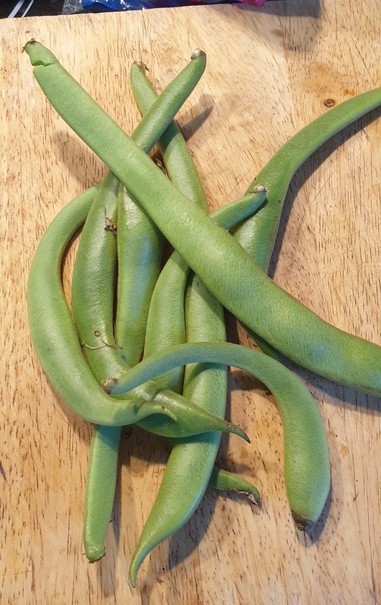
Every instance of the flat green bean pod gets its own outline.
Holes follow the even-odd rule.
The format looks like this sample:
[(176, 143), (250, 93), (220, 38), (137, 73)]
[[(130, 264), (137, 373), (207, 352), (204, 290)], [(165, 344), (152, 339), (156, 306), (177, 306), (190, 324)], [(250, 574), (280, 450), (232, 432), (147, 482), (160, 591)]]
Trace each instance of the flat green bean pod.
[(326, 502), (330, 486), (330, 468), (328, 446), (323, 422), (314, 400), (302, 381), (279, 362), (257, 351), (236, 344), (219, 342), (211, 343), (199, 342), (169, 347), (167, 350), (143, 360), (115, 383), (112, 392), (117, 393), (125, 392), (148, 379), (158, 375), (177, 365), (203, 362), (230, 365), (251, 373), (259, 379), (270, 390), (278, 405), (282, 420), (284, 433), (284, 471), (287, 494), (291, 510), (295, 520), (300, 527), (304, 527), (318, 519)]
[[(171, 440), (172, 449), (158, 494), (144, 527), (131, 561), (130, 576), (132, 584), (136, 583), (137, 572), (143, 560), (152, 549), (163, 540), (173, 535), (190, 517), (199, 503), (209, 483), (220, 440), (218, 432), (191, 438)], [(194, 275), (190, 282), (188, 299), (197, 301), (187, 307), (187, 336), (184, 319), (184, 303), (186, 286), (189, 279), (190, 269), (178, 254), (174, 251), (160, 275), (152, 296), (146, 337), (145, 356), (155, 353), (171, 345), (191, 340), (225, 340), (225, 326), (223, 309), (207, 291)], [(207, 210), (206, 200), (194, 165), (184, 140), (173, 122), (158, 142), (166, 171), (177, 188), (188, 195), (191, 201)], [(183, 394), (197, 401), (200, 405), (224, 418), (227, 393), (227, 373), (225, 367), (212, 364), (195, 364), (186, 367)], [(249, 199), (226, 205), (221, 212), (212, 217), (225, 228), (229, 228), (247, 216)], [(156, 94), (146, 79), (144, 71), (135, 69), (133, 83), (134, 96), (138, 87), (138, 104), (142, 112), (147, 109), (149, 101), (154, 101)], [(161, 384), (179, 389), (181, 373), (169, 371), (160, 377)], [(225, 479), (224, 487), (240, 484), (243, 492), (248, 487), (238, 480), (221, 472), (214, 474), (216, 487)], [(266, 193), (259, 188), (252, 201), (262, 204)]]
[[(333, 327), (279, 287), (265, 275), (233, 237), (220, 228), (200, 209), (193, 205), (179, 192), (153, 163), (60, 65), (52, 53), (36, 42), (29, 42), (25, 48), (35, 66), (34, 75), (48, 98), (63, 118), (125, 184), (129, 191), (146, 210), (168, 240), (197, 274), (217, 299), (243, 323), (276, 349), (300, 365), (322, 376), (374, 395), (381, 395), (381, 347)], [(366, 111), (380, 102), (380, 88), (356, 97), (356, 108), (363, 105)], [(208, 241), (207, 255), (203, 250)], [(266, 308), (266, 321), (262, 320)]]
[(137, 398), (126, 401), (119, 401), (105, 393), (99, 385), (84, 358), (76, 327), (66, 302), (61, 283), (61, 267), (63, 255), (71, 239), (84, 222), (97, 190), (95, 187), (81, 194), (70, 203), (65, 206), (51, 223), (42, 237), (33, 259), (29, 274), (27, 294), (27, 302), (30, 330), (33, 344), (42, 367), (55, 390), (72, 410), (83, 418), (96, 424), (118, 426), (131, 423), (150, 414), (169, 414), (173, 417), (172, 413), (167, 411), (163, 402), (157, 402), (147, 405), (146, 400)]

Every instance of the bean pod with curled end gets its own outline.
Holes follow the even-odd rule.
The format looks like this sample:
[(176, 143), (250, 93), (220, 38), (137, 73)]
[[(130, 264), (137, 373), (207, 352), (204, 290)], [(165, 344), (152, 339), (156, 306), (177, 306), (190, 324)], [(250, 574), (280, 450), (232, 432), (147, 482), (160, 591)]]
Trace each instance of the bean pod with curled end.
[[(215, 485), (221, 485), (221, 478), (225, 477), (224, 488), (240, 485), (243, 491), (247, 488), (237, 476), (232, 484), (233, 476), (213, 469), (220, 441), (220, 433), (213, 432), (195, 438), (171, 439), (172, 448), (157, 497), (145, 524), (130, 564), (130, 581), (135, 586), (138, 570), (143, 560), (152, 549), (163, 540), (173, 535), (190, 517), (200, 502), (210, 482), (211, 476), (214, 470)], [(187, 323), (184, 316), (185, 293), (191, 270), (175, 251), (165, 265), (159, 277), (152, 296), (148, 318), (145, 346), (145, 356), (190, 339), (226, 340), (223, 309), (194, 276), (190, 280), (188, 292), (196, 291), (201, 295), (196, 298), (199, 304), (187, 305)], [(202, 185), (184, 140), (176, 125), (172, 123), (158, 142), (166, 173), (177, 188), (188, 195), (189, 199), (207, 211), (207, 204)], [(186, 367), (182, 393), (210, 411), (224, 417), (227, 397), (227, 367), (208, 364), (196, 364)], [(156, 95), (145, 76), (145, 70), (134, 65), (131, 71), (132, 88), (142, 113), (156, 100)], [(250, 208), (248, 199), (224, 207), (222, 212), (214, 214), (214, 219), (228, 229), (244, 218), (243, 214)], [(160, 376), (160, 382), (168, 388), (180, 389), (182, 381), (182, 367)], [(258, 191), (253, 196), (261, 204), (265, 194), (262, 187), (257, 187)]]
[(326, 435), (321, 416), (313, 398), (303, 382), (280, 362), (258, 351), (232, 343), (214, 342), (198, 342), (170, 347), (159, 354), (152, 355), (138, 364), (116, 382), (113, 388), (114, 394), (126, 392), (148, 379), (158, 375), (176, 366), (202, 362), (233, 366), (253, 374), (257, 378), (269, 389), (277, 403), (282, 420), (284, 435), (284, 472), (287, 495), (292, 513), (298, 525), (303, 528), (317, 521), (324, 507), (330, 489), (330, 462)]

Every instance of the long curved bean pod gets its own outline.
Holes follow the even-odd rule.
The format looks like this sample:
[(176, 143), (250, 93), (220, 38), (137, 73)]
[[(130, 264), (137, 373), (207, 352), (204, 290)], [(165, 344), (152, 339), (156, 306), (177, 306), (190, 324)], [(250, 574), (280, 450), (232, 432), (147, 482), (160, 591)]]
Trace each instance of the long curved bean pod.
[[(213, 468), (220, 439), (217, 432), (195, 438), (171, 440), (172, 449), (156, 500), (145, 524), (131, 562), (130, 571), (131, 582), (135, 585), (137, 572), (143, 560), (156, 545), (176, 532), (189, 518), (199, 503), (208, 485)], [(186, 285), (189, 278), (190, 269), (178, 254), (174, 251), (161, 273), (152, 296), (146, 338), (145, 355), (160, 351), (170, 345), (185, 342), (184, 302)], [(206, 199), (194, 165), (181, 134), (173, 122), (158, 142), (166, 171), (174, 185), (181, 191), (188, 194), (190, 200), (207, 210)], [(196, 364), (186, 367), (183, 394), (196, 399), (199, 404), (223, 417), (225, 412), (227, 380), (225, 367), (206, 364)], [(196, 304), (187, 305), (188, 327), (188, 340), (225, 340), (225, 329), (223, 309), (199, 282), (194, 275), (190, 285), (191, 299), (196, 299)], [(138, 104), (143, 114), (156, 96), (143, 71), (134, 68), (133, 89), (136, 99), (138, 90)], [(239, 221), (240, 208), (245, 208), (245, 202), (226, 205), (221, 216), (213, 218), (227, 229)], [(160, 377), (160, 383), (179, 389), (181, 375), (179, 369), (175, 373), (169, 372)], [(261, 205), (264, 196), (263, 191), (258, 200)], [(231, 477), (225, 476), (227, 485)]]
[[(286, 356), (302, 366), (325, 377), (374, 395), (381, 394), (381, 347), (333, 327), (276, 285), (260, 269), (232, 236), (216, 226), (204, 212), (188, 202), (153, 163), (60, 65), (52, 53), (37, 43), (31, 41), (25, 48), (35, 66), (34, 75), (48, 98), (60, 114), (77, 133), (126, 185), (129, 191), (147, 211), (163, 233), (221, 303), (248, 327)], [(346, 101), (354, 103), (359, 116), (361, 106), (365, 112), (380, 102), (380, 88)], [(206, 258), (203, 246), (208, 241), (208, 253)], [(262, 320), (266, 308), (266, 322)]]
[(267, 200), (262, 212), (244, 223), (234, 231), (234, 235), (237, 240), (248, 252), (260, 268), (267, 272), (273, 249), (285, 198), (291, 181), (299, 167), (322, 145), (340, 131), (375, 108), (381, 105), (381, 87), (348, 99), (320, 116), (295, 134), (279, 149), (259, 172), (250, 184), (247, 191), (251, 191), (256, 184), (261, 184), (267, 188)]
[[(100, 383), (112, 371), (122, 372), (126, 369), (119, 357), (119, 349), (115, 346), (112, 332), (113, 318), (113, 297), (115, 276), (116, 246), (114, 227), (117, 220), (119, 182), (111, 172), (100, 187), (96, 195), (83, 229), (74, 268), (72, 284), (72, 295), (73, 311), (82, 340), (86, 343), (85, 349), (89, 364)], [(95, 426), (92, 435), (87, 483), (86, 487), (83, 536), (86, 555), (90, 561), (98, 560), (105, 554), (104, 541), (112, 511), (116, 483), (119, 442), (121, 435), (120, 427)], [(170, 422), (169, 429), (177, 434), (185, 429), (189, 431), (196, 429), (197, 425), (194, 417), (187, 415), (184, 422), (178, 412), (180, 395), (163, 392), (162, 397), (166, 397), (167, 408), (172, 409), (174, 399), (176, 417), (181, 419), (174, 425)], [(151, 432), (165, 432), (166, 426), (156, 415), (152, 424), (148, 427)], [(134, 355), (135, 344), (131, 344), (126, 354), (130, 357)], [(199, 408), (192, 405), (190, 412), (196, 413)], [(147, 397), (147, 390), (141, 387), (143, 397)], [(132, 264), (137, 263), (137, 259), (131, 259)], [(205, 414), (201, 418), (208, 420)], [(159, 395), (152, 399), (157, 400)]]
[(105, 393), (99, 385), (84, 358), (76, 327), (66, 302), (61, 283), (61, 267), (63, 255), (68, 244), (71, 239), (84, 222), (97, 190), (95, 187), (81, 194), (64, 207), (48, 227), (40, 242), (33, 259), (29, 274), (27, 296), (28, 315), (32, 341), (42, 367), (55, 390), (75, 413), (92, 423), (113, 426), (118, 426), (131, 423), (150, 414), (169, 414), (173, 423), (176, 419), (170, 411), (166, 409), (164, 402), (153, 402), (148, 405), (145, 399), (137, 398), (126, 401), (119, 401)]
[[(267, 190), (266, 203), (260, 216), (253, 216), (232, 231), (233, 236), (250, 255), (258, 265), (262, 269), (267, 273), (276, 238), (285, 199), (291, 181), (296, 172), (305, 161), (322, 145), (336, 134), (374, 108), (381, 104), (381, 88), (374, 90), (370, 96), (361, 95), (340, 104), (319, 117), (303, 128), (288, 140), (274, 155), (260, 171), (248, 187), (248, 191), (258, 183), (263, 184)], [(254, 339), (264, 351), (276, 357), (276, 351), (249, 329)]]
[[(74, 318), (77, 324), (79, 317), (86, 322), (89, 314), (96, 318), (96, 330), (92, 329), (84, 336), (89, 340), (85, 344), (85, 355), (94, 374), (99, 383), (99, 347), (107, 353), (107, 344), (105, 340), (105, 326), (113, 322), (113, 313), (111, 307), (103, 309), (98, 302), (100, 298), (113, 296), (115, 277), (114, 267), (104, 262), (105, 254), (115, 256), (116, 243), (114, 230), (117, 219), (117, 199), (120, 183), (113, 173), (108, 173), (99, 188), (87, 217), (82, 233), (73, 272), (72, 295)], [(93, 429), (90, 447), (84, 506), (83, 527), (83, 539), (86, 557), (91, 562), (98, 560), (105, 554), (104, 541), (112, 513), (117, 477), (119, 445), (123, 427), (110, 427), (96, 424)], [(100, 249), (88, 246), (93, 236), (97, 237), (100, 228), (102, 231), (104, 245), (99, 256)], [(94, 265), (102, 275), (99, 283), (93, 279), (91, 269)], [(86, 296), (81, 296), (84, 287)]]
[(287, 494), (291, 510), (297, 523), (303, 526), (318, 519), (326, 501), (330, 485), (330, 469), (328, 447), (322, 419), (315, 403), (304, 383), (284, 366), (275, 360), (257, 351), (231, 343), (211, 343), (199, 342), (189, 344), (174, 346), (141, 362), (115, 383), (112, 392), (117, 393), (125, 392), (139, 384), (177, 365), (204, 362), (230, 365), (251, 373), (267, 386), (277, 402), (283, 423), (284, 437), (284, 471)]

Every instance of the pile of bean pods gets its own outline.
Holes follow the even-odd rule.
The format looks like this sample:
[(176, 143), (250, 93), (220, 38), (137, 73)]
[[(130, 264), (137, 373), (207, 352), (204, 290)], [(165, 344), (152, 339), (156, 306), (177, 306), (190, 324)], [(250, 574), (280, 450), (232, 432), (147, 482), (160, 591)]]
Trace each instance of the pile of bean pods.
[[(289, 506), (300, 530), (319, 520), (330, 489), (330, 462), (325, 429), (317, 406), (305, 384), (278, 360), (277, 352), (322, 376), (371, 394), (381, 395), (381, 347), (331, 326), (280, 288), (266, 275), (287, 190), (297, 168), (327, 139), (381, 103), (381, 88), (353, 97), (319, 117), (291, 138), (271, 159), (252, 182), (243, 196), (210, 216), (202, 184), (174, 117), (206, 69), (205, 53), (195, 50), (190, 61), (159, 96), (154, 90), (141, 63), (131, 65), (130, 82), (142, 119), (130, 137), (107, 115), (59, 63), (50, 50), (33, 40), (25, 45), (39, 85), (60, 115), (105, 163), (110, 171), (101, 183), (93, 186), (66, 205), (47, 228), (31, 264), (27, 300), (32, 341), (43, 368), (54, 388), (74, 412), (94, 424), (87, 480), (84, 519), (84, 545), (88, 561), (96, 561), (105, 554), (104, 542), (113, 507), (121, 432), (130, 423), (170, 439), (171, 451), (160, 489), (131, 560), (130, 581), (135, 586), (139, 567), (149, 552), (188, 521), (209, 486), (246, 492), (254, 502), (260, 501), (256, 487), (239, 477), (214, 466), (222, 431), (232, 432), (248, 440), (243, 430), (225, 420), (228, 365), (250, 372), (268, 387), (277, 402), (284, 429), (284, 475)], [(71, 237), (82, 228), (72, 278), (72, 313), (60, 282), (62, 262)], [(261, 350), (226, 342), (224, 308), (230, 311), (248, 330)], [(157, 143), (165, 173), (148, 153)], [(174, 249), (164, 263), (163, 249), (169, 243)]]

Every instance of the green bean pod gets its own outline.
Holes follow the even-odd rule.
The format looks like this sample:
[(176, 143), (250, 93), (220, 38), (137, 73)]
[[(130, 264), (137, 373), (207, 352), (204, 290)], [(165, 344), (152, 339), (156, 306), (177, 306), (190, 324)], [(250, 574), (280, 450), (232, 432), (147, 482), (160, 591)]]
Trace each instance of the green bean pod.
[[(162, 253), (163, 238), (151, 220), (128, 194), (126, 188), (121, 188), (119, 204), (118, 247), (119, 268), (118, 285), (118, 300), (115, 324), (115, 339), (120, 346), (132, 340), (135, 344), (135, 355), (129, 359), (122, 353), (123, 358), (127, 365), (134, 365), (140, 358), (142, 353), (148, 307), (151, 291), (159, 273)], [(171, 128), (173, 118), (204, 72), (206, 63), (206, 54), (198, 50), (192, 54), (191, 61), (164, 90), (159, 97), (157, 94), (145, 112), (145, 118), (139, 123), (132, 136), (137, 144), (148, 152), (161, 136), (165, 136), (166, 131)], [(140, 279), (131, 279), (129, 265), (137, 258), (142, 271)], [(131, 68), (131, 74), (146, 68), (140, 63), (134, 63)], [(161, 120), (158, 120), (158, 109), (153, 106), (159, 98)], [(126, 268), (127, 276), (123, 275)], [(130, 344), (127, 348), (131, 351)]]
[[(174, 534), (189, 518), (199, 503), (207, 487), (214, 465), (220, 439), (218, 433), (209, 433), (196, 438), (178, 439), (171, 440), (172, 449), (157, 498), (146, 522), (131, 561), (130, 572), (131, 583), (135, 585), (137, 572), (143, 560), (152, 549), (163, 540)], [(145, 356), (150, 355), (169, 345), (186, 341), (184, 315), (184, 295), (190, 272), (189, 268), (175, 251), (168, 260), (159, 277), (152, 296), (146, 335)], [(192, 201), (207, 210), (203, 189), (185, 143), (176, 126), (173, 122), (158, 142), (166, 171), (174, 184), (181, 191), (186, 191)], [(227, 393), (226, 368), (213, 366), (209, 364), (198, 365), (186, 368), (183, 394), (191, 395), (204, 407), (224, 417)], [(194, 275), (190, 290), (202, 290), (201, 295), (196, 296), (197, 302), (187, 313), (193, 317), (192, 328), (188, 325), (188, 338), (225, 340), (225, 331), (223, 309), (199, 282)], [(265, 193), (260, 186), (251, 199), (242, 200), (226, 206), (214, 215), (214, 219), (225, 228), (229, 228), (247, 216), (249, 210), (253, 211), (264, 201)], [(143, 113), (156, 96), (145, 78), (144, 72), (135, 71), (133, 85), (138, 87), (141, 101), (138, 105)], [(162, 384), (176, 389), (180, 388), (181, 374), (170, 372), (159, 378)], [(256, 206), (250, 209), (252, 201)]]
[[(328, 111), (300, 130), (281, 147), (260, 171), (248, 187), (248, 191), (258, 183), (263, 184), (267, 189), (266, 203), (260, 216), (254, 216), (237, 227), (232, 232), (235, 238), (250, 255), (261, 269), (267, 273), (268, 271), (284, 204), (291, 180), (302, 164), (320, 147), (332, 137), (381, 103), (381, 89), (376, 89), (370, 93), (366, 93), (342, 103)], [(277, 357), (277, 352), (249, 328), (249, 332), (260, 347), (267, 353)]]
[(63, 208), (46, 230), (35, 253), (29, 273), (27, 293), (27, 302), (29, 322), (32, 341), (39, 360), (54, 389), (74, 412), (89, 422), (111, 426), (118, 426), (131, 423), (150, 414), (173, 414), (165, 408), (164, 402), (157, 402), (147, 405), (146, 400), (137, 398), (126, 401), (119, 401), (105, 393), (96, 380), (84, 358), (77, 331), (64, 296), (61, 280), (61, 268), (63, 255), (69, 242), (84, 222), (97, 190), (95, 186), (81, 194)]
[[(82, 340), (85, 344), (86, 356), (97, 380), (102, 383), (105, 377), (114, 372), (120, 373), (126, 369), (120, 357), (119, 347), (115, 345), (113, 330), (113, 296), (115, 284), (116, 246), (116, 237), (115, 233), (117, 218), (119, 182), (111, 172), (105, 179), (100, 187), (86, 220), (78, 249), (73, 273), (72, 288), (72, 299), (73, 311)], [(86, 556), (91, 561), (99, 560), (105, 553), (104, 541), (112, 511), (116, 480), (118, 456), (118, 447), (122, 429), (99, 426), (95, 426), (92, 438), (86, 489), (83, 533)], [(189, 403), (190, 409), (185, 419), (178, 412), (181, 396), (167, 391), (157, 394), (157, 386), (152, 393), (148, 384), (138, 390), (140, 396), (146, 399), (152, 394), (153, 401), (164, 398), (167, 408), (174, 409), (175, 417), (183, 419), (175, 425), (155, 415), (149, 426), (143, 425), (147, 430), (167, 434), (179, 434), (183, 431), (193, 431), (201, 427), (190, 413), (198, 412), (199, 408)], [(142, 280), (142, 274), (136, 274), (139, 258), (132, 258), (130, 264), (131, 276)], [(125, 342), (126, 355), (129, 359), (135, 356), (136, 343)], [(248, 196), (246, 202), (239, 204), (238, 209), (252, 203), (252, 196)], [(201, 418), (204, 422), (210, 418), (204, 414)], [(135, 308), (131, 314), (138, 312)], [(103, 457), (107, 457), (107, 465)], [(265, 194), (261, 192), (263, 200)]]
[(249, 186), (247, 191), (251, 191), (257, 184), (263, 185), (267, 191), (266, 203), (261, 213), (242, 224), (234, 230), (234, 235), (237, 240), (247, 251), (261, 269), (267, 272), (271, 258), (285, 198), (291, 181), (297, 170), (315, 151), (336, 134), (375, 108), (381, 105), (381, 88), (377, 88), (371, 91), (352, 97), (326, 112), (300, 130), (293, 136), (278, 150), (258, 173)]
[(287, 495), (291, 511), (298, 526), (303, 528), (316, 521), (320, 516), (328, 496), (330, 485), (330, 468), (328, 446), (324, 427), (321, 416), (311, 394), (300, 379), (277, 361), (257, 351), (236, 344), (219, 342), (211, 343), (200, 342), (170, 347), (165, 351), (144, 360), (116, 382), (112, 392), (117, 393), (125, 392), (143, 382), (180, 364), (189, 364), (197, 362), (222, 364), (237, 367), (254, 375), (268, 388), (276, 400), (282, 419), (284, 435), (284, 472)]
[[(129, 571), (131, 584), (135, 585), (138, 570), (143, 560), (152, 549), (165, 539), (171, 536), (183, 526), (191, 516), (199, 504), (207, 488), (215, 463), (216, 456), (220, 442), (220, 433), (211, 432), (193, 438), (171, 440), (172, 448), (155, 502), (144, 526), (137, 546), (133, 554)], [(197, 277), (193, 275), (188, 291), (186, 312), (188, 341), (213, 339), (222, 341), (226, 339), (223, 309), (213, 297), (204, 298), (207, 293)], [(227, 374), (225, 366), (206, 364), (186, 365), (183, 394), (198, 402), (214, 413), (224, 418), (227, 398)]]
[(259, 506), (260, 504), (260, 494), (257, 488), (251, 483), (247, 481), (235, 473), (230, 472), (215, 466), (210, 476), (208, 487), (221, 491), (226, 491), (244, 495), (249, 499), (252, 504)]
[[(217, 227), (203, 211), (189, 203), (152, 162), (60, 65), (52, 53), (37, 43), (32, 41), (24, 47), (35, 67), (34, 74), (45, 94), (63, 118), (125, 184), (130, 192), (147, 211), (166, 237), (199, 276), (216, 298), (243, 323), (282, 353), (300, 365), (322, 376), (374, 395), (381, 395), (381, 347), (338, 329), (324, 321), (313, 312), (280, 288), (264, 274), (233, 237)], [(381, 89), (376, 89), (346, 101), (355, 107), (357, 116), (380, 103)], [(204, 254), (204, 243), (208, 241), (208, 254)], [(263, 321), (263, 309), (266, 309), (266, 322)]]
[[(154, 547), (181, 527), (191, 515), (207, 486), (210, 473), (209, 462), (205, 465), (202, 454), (198, 449), (198, 444), (202, 449), (206, 435), (197, 437), (197, 444), (172, 439), (172, 449), (158, 494), (153, 507), (146, 522), (131, 561), (130, 572), (131, 583), (135, 585), (137, 572), (143, 560)], [(184, 294), (190, 271), (189, 267), (175, 251), (168, 260), (159, 277), (152, 296), (148, 318), (145, 346), (145, 357), (159, 351), (169, 345), (186, 341), (184, 314)], [(207, 204), (203, 188), (184, 140), (176, 125), (172, 123), (159, 141), (159, 147), (167, 174), (177, 188), (188, 195), (190, 200), (207, 210)], [(148, 109), (149, 103), (154, 101), (156, 94), (145, 77), (144, 72), (136, 69), (131, 71), (131, 81), (135, 98), (142, 113)], [(226, 369), (219, 368), (211, 380), (213, 385), (212, 396), (214, 406), (223, 418), (226, 402)], [(161, 383), (179, 391), (182, 383), (182, 368), (178, 368), (160, 377)], [(222, 323), (212, 322), (222, 333), (222, 340), (225, 334), (223, 316)], [(201, 389), (196, 395), (199, 402), (205, 403)], [(204, 316), (200, 316), (200, 324), (204, 325)], [(185, 385), (184, 395), (188, 391)], [(218, 330), (213, 336), (218, 337)], [(212, 441), (216, 440), (213, 433)]]
[(118, 264), (117, 301), (115, 323), (115, 342), (120, 347), (122, 360), (129, 366), (133, 366), (142, 358), (150, 299), (161, 269), (163, 252), (163, 237), (152, 222), (136, 203), (128, 194), (125, 188), (122, 184), (119, 191), (118, 206), (117, 249)]
[[(86, 220), (78, 247), (72, 279), (72, 306), (77, 327), (89, 365), (97, 381), (103, 385), (110, 376), (116, 377), (127, 371), (128, 367), (122, 362), (119, 351), (114, 339), (113, 328), (114, 288), (116, 260), (116, 246), (115, 235), (107, 225), (114, 222), (117, 205), (118, 181), (111, 173), (101, 186)], [(180, 395), (160, 388), (159, 384), (153, 380), (144, 385), (140, 385), (131, 396), (147, 403), (147, 414), (152, 402), (155, 416), (150, 427), (151, 432), (169, 437), (192, 435), (211, 430), (221, 430), (235, 433), (248, 440), (247, 436), (241, 429), (206, 411)], [(131, 421), (138, 423), (140, 419), (136, 418)], [(164, 408), (160, 416), (160, 406)], [(132, 399), (130, 394), (127, 399)]]
[[(152, 294), (148, 315), (144, 353), (145, 357), (149, 357), (153, 353), (158, 351), (166, 344), (178, 344), (186, 342), (186, 331), (184, 317), (184, 299), (186, 286), (191, 270), (189, 266), (175, 250), (168, 259), (159, 276)], [(227, 230), (254, 213), (261, 207), (265, 199), (266, 192), (261, 186), (257, 186), (253, 192), (217, 210), (211, 215), (214, 221), (223, 228)], [(179, 391), (182, 385), (183, 373), (183, 368), (174, 368), (176, 369), (158, 378), (160, 384), (175, 391)]]

